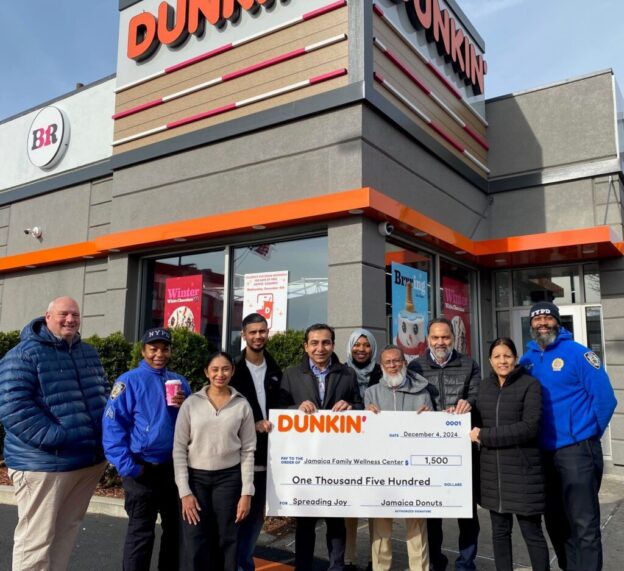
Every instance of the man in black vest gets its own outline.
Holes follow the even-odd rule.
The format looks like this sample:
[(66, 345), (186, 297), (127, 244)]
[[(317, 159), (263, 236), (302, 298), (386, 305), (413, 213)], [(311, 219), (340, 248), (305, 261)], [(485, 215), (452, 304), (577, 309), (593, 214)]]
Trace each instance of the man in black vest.
[[(481, 378), (479, 366), (473, 359), (456, 351), (454, 347), (454, 336), (451, 322), (443, 316), (430, 321), (428, 325), (428, 342), (429, 350), (410, 363), (408, 369), (422, 375), (428, 380), (431, 397), (436, 411), (444, 411), (461, 414), (470, 412), (475, 405)], [(458, 519), (459, 531), (459, 555), (455, 563), (456, 571), (471, 571), (476, 569), (474, 562), (477, 554), (479, 523), (473, 497), (473, 517), (468, 519)], [(442, 519), (427, 519), (430, 566), (431, 571), (445, 571), (449, 559), (441, 552), (443, 539)], [(473, 490), (478, 489), (476, 481), (475, 463), (473, 458)]]
[(240, 523), (238, 535), (238, 568), (243, 571), (255, 571), (253, 556), (256, 543), (263, 525), (266, 494), (267, 457), (268, 433), (272, 427), (268, 419), (269, 408), (276, 408), (282, 371), (265, 348), (270, 333), (266, 319), (258, 313), (252, 313), (243, 318), (241, 336), (247, 345), (235, 364), (235, 371), (230, 384), (246, 397), (252, 409), (256, 428), (257, 442), (255, 455), (254, 494), (249, 515)]

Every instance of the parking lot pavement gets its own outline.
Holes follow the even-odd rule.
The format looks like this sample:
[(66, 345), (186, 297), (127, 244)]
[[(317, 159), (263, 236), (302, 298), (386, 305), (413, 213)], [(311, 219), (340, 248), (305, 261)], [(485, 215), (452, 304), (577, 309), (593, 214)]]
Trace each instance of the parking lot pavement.
[[(88, 514), (81, 527), (69, 569), (73, 571), (89, 571), (94, 568), (100, 571), (116, 571), (120, 570), (126, 523), (126, 518), (95, 514)], [(607, 476), (603, 481), (601, 496), (604, 560), (604, 571), (621, 571), (624, 558), (624, 477)], [(294, 534), (289, 532), (276, 537), (265, 533), (261, 535), (256, 554), (264, 559), (292, 566), (294, 559)], [(17, 511), (14, 505), (0, 505), (0, 571), (10, 571), (13, 532), (17, 519)], [(495, 571), (491, 547), (489, 513), (479, 509), (481, 532), (477, 568), (481, 571)], [(396, 532), (393, 547), (393, 570), (403, 570), (408, 568), (403, 525), (398, 519), (395, 523)], [(527, 571), (531, 568), (525, 546), (516, 525), (513, 539), (515, 567), (518, 571)], [(364, 569), (369, 561), (368, 528), (366, 522), (361, 520), (358, 534), (358, 567)], [(317, 527), (316, 558), (314, 562), (314, 571), (321, 571), (327, 568), (323, 521), (321, 518)], [(445, 536), (444, 551), (451, 561), (456, 557), (457, 523), (449, 519), (444, 525)], [(259, 571), (273, 569), (270, 565), (257, 566)], [(151, 569), (156, 570), (154, 561)], [(557, 569), (554, 562), (552, 568)]]

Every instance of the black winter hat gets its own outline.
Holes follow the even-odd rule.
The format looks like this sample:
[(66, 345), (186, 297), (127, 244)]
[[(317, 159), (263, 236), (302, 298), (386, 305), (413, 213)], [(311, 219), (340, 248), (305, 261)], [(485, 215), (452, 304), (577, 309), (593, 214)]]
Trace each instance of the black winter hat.
[(534, 317), (541, 315), (550, 315), (555, 318), (561, 326), (561, 321), (558, 307), (554, 304), (550, 302), (545, 301), (541, 301), (533, 305), (530, 311), (530, 321), (532, 321)]

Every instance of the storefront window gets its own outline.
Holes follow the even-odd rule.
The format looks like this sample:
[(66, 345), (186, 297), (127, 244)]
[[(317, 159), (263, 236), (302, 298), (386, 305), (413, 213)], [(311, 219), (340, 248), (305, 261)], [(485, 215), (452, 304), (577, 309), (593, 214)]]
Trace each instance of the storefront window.
[(587, 264), (583, 266), (585, 294), (585, 303), (599, 303), (601, 300), (601, 293), (600, 278), (598, 264)]
[(460, 353), (471, 355), (473, 338), (472, 329), (473, 318), (472, 299), (472, 280), (473, 272), (463, 267), (441, 258), (440, 263), (440, 291), (442, 315), (451, 321), (455, 340), (454, 347)]
[(328, 249), (327, 236), (292, 241), (260, 244), (232, 249), (233, 265), (230, 348), (233, 354), (240, 354), (241, 346), (240, 335), (242, 318), (248, 313), (257, 311), (266, 317), (272, 332), (296, 329), (303, 330), (313, 323), (327, 321), (328, 275)]
[(176, 256), (158, 259), (150, 263), (153, 274), (153, 284), (151, 300), (151, 310), (148, 321), (148, 327), (185, 327), (203, 335), (207, 338), (214, 349), (221, 347), (223, 312), (224, 274), (224, 250)]
[(495, 273), (495, 285), (496, 307), (509, 307), (511, 304), (511, 275), (509, 271), (501, 271)]
[(530, 306), (539, 301), (549, 301), (561, 305), (573, 304), (582, 302), (580, 294), (578, 266), (565, 266), (563, 267), (535, 268), (513, 272), (513, 284), (514, 306)]
[(385, 258), (387, 282), (386, 303), (389, 336), (395, 344), (403, 350), (409, 362), (426, 350), (426, 331), (428, 322), (434, 314), (432, 259), (431, 255), (420, 251), (410, 250), (396, 244), (386, 243), (386, 253)]

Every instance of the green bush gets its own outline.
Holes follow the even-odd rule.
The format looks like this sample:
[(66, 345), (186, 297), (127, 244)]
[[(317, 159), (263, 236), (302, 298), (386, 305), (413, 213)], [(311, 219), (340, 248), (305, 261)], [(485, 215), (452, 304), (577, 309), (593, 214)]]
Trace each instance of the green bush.
[(116, 332), (104, 337), (94, 335), (83, 340), (93, 346), (97, 351), (109, 382), (111, 386), (121, 374), (129, 370), (132, 353), (132, 344), (126, 340), (121, 332)]
[(20, 331), (11, 331), (9, 332), (0, 332), (0, 359), (4, 357), (7, 352), (19, 343), (20, 337)]
[[(189, 382), (193, 391), (197, 391), (206, 384), (206, 379), (203, 371), (207, 363), (208, 356), (217, 349), (205, 338), (199, 334), (183, 328), (175, 328), (170, 330), (172, 337), (172, 358), (167, 368), (184, 376)], [(136, 342), (132, 350), (131, 367), (136, 367), (141, 359), (141, 342)]]
[[(3, 358), (6, 353), (16, 345), (19, 343), (20, 331), (11, 331), (9, 332), (0, 332), (0, 359)], [(4, 428), (0, 423), (0, 456), (3, 452), (3, 447), (5, 433)]]
[(299, 363), (304, 355), (303, 342), (304, 344), (304, 331), (300, 330), (288, 330), (283, 333), (277, 333), (269, 338), (266, 348), (282, 370)]

